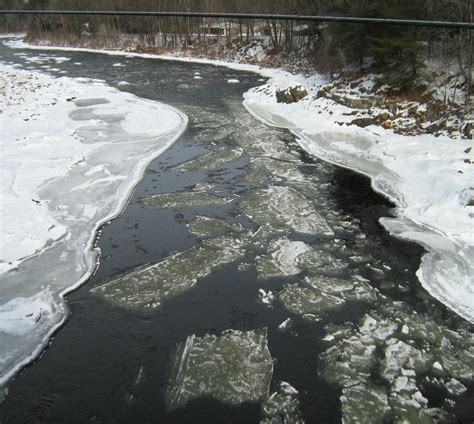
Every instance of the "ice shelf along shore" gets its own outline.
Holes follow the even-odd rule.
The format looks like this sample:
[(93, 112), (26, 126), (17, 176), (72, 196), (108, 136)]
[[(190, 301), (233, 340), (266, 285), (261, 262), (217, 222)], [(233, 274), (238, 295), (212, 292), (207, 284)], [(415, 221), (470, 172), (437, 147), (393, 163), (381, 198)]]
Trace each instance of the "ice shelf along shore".
[[(309, 153), (331, 163), (363, 173), (371, 178), (373, 188), (397, 204), (397, 219), (382, 219), (381, 223), (395, 236), (419, 243), (427, 250), (417, 275), (422, 285), (430, 294), (462, 317), (474, 323), (474, 226), (474, 208), (471, 201), (474, 197), (474, 168), (472, 164), (473, 142), (468, 140), (457, 140), (429, 135), (402, 136), (376, 126), (361, 128), (342, 124), (351, 122), (353, 110), (326, 98), (318, 98), (317, 92), (327, 81), (323, 76), (316, 74), (310, 77), (290, 74), (281, 70), (260, 68), (255, 65), (232, 63), (215, 60), (91, 49), (30, 45), (19, 38), (6, 42), (10, 47), (44, 50), (87, 51), (116, 56), (126, 56), (194, 62), (256, 72), (269, 79), (266, 84), (251, 90), (244, 95), (244, 105), (250, 113), (268, 125), (288, 129), (296, 135), (301, 147)], [(280, 105), (276, 100), (276, 91), (296, 84), (304, 85), (310, 94), (298, 103)], [(261, 163), (254, 162), (254, 173)]]
[(187, 116), (170, 106), (138, 98), (90, 79), (54, 78), (43, 73), (23, 71), (0, 62), (1, 181), (0, 224), (0, 388), (24, 365), (38, 355), (52, 333), (64, 320), (67, 314), (62, 296), (86, 280), (94, 270), (99, 255), (93, 244), (97, 228), (120, 213), (150, 161), (166, 150), (181, 134), (187, 126)]
[[(376, 126), (363, 128), (343, 125), (352, 110), (315, 94), (325, 81), (319, 77), (290, 76), (277, 72), (266, 85), (252, 89), (244, 95), (244, 104), (248, 111), (266, 124), (291, 130), (296, 136), (301, 147), (311, 154), (329, 162), (363, 173), (371, 178), (373, 188), (393, 201), (397, 207), (397, 219), (382, 218), (381, 222), (387, 230), (397, 237), (417, 242), (425, 247), (426, 252), (417, 275), (422, 285), (430, 294), (462, 317), (474, 324), (474, 207), (471, 202), (474, 197), (474, 167), (469, 159), (473, 145), (472, 140), (456, 140), (428, 135), (421, 136), (401, 136)], [(296, 84), (302, 84), (310, 91), (309, 95), (298, 103), (288, 104), (277, 103), (275, 94), (278, 89)]]

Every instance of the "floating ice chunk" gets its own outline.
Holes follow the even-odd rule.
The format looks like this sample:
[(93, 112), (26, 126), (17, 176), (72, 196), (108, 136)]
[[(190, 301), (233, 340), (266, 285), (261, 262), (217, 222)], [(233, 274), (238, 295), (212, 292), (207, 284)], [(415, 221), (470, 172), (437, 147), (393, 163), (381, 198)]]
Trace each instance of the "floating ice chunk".
[(262, 403), (262, 417), (261, 424), (304, 424), (301, 411), (301, 407), (297, 390), (287, 382), (280, 382), (278, 388), (266, 401)]
[(130, 83), (126, 81), (119, 81), (118, 84), (118, 86), (125, 86), (130, 85)]
[(217, 169), (221, 167), (226, 163), (238, 159), (243, 153), (243, 149), (239, 147), (237, 148), (232, 148), (226, 147), (212, 152), (208, 153), (190, 161), (184, 163), (175, 167), (176, 170), (185, 171), (209, 171)]
[(348, 266), (348, 263), (338, 257), (333, 253), (326, 249), (317, 248), (313, 247), (312, 249), (304, 253), (298, 257), (298, 265), (300, 268), (313, 274), (338, 274)]
[(464, 347), (462, 343), (454, 343), (444, 338), (437, 349), (435, 355), (437, 360), (442, 364), (442, 368), (447, 372), (447, 374), (457, 379), (474, 381), (474, 344), (472, 344)]
[(208, 397), (232, 405), (238, 405), (244, 402), (260, 402), (268, 398), (273, 369), (273, 365), (268, 346), (266, 329), (250, 331), (228, 330), (219, 335), (207, 334), (201, 337), (193, 335), (188, 337), (186, 341), (178, 345), (172, 359), (170, 377), (165, 395), (166, 402), (168, 409), (173, 410), (184, 406), (191, 400)]
[(167, 193), (146, 197), (143, 201), (146, 205), (159, 207), (165, 209), (170, 209), (181, 210), (189, 208), (202, 208), (210, 206), (226, 204), (232, 201), (233, 199), (213, 195), (201, 190), (188, 192)]
[(413, 369), (417, 372), (427, 371), (431, 366), (433, 362), (433, 355), (425, 351), (422, 351), (398, 339), (393, 338), (387, 341), (387, 346), (385, 352), (385, 357), (382, 362), (382, 366), (381, 373), (388, 381), (392, 381), (401, 371), (401, 369)]
[(466, 386), (459, 381), (453, 378), (447, 382), (446, 387), (450, 394), (455, 395), (460, 395), (466, 392), (467, 390)]
[(260, 225), (269, 224), (277, 231), (282, 232), (296, 232), (312, 234), (321, 234), (332, 235), (333, 231), (329, 226), (324, 218), (320, 215), (306, 198), (298, 192), (288, 187), (271, 186), (267, 189), (258, 189), (247, 192), (243, 198), (241, 204), (241, 208), (244, 213), (252, 217), (253, 220)]
[[(65, 57), (50, 57), (58, 64), (60, 64), (66, 62), (71, 61), (71, 58)], [(50, 59), (49, 57), (48, 59)]]
[(336, 308), (345, 302), (342, 299), (325, 293), (311, 287), (303, 286), (296, 284), (288, 285), (278, 294), (278, 298), (283, 304), (289, 312), (302, 316), (307, 319), (314, 320), (318, 320), (321, 314), (325, 312)]
[(275, 298), (272, 291), (265, 292), (267, 291), (264, 290), (259, 288), (260, 300), (263, 304), (270, 305), (272, 305), (275, 299)]
[(398, 329), (398, 324), (386, 319), (375, 313), (370, 314), (366, 314), (359, 322), (359, 332), (363, 337), (367, 338), (371, 338), (382, 341), (386, 340), (394, 334)]
[(281, 331), (285, 331), (292, 328), (293, 323), (291, 319), (292, 318), (288, 318), (279, 325), (278, 328)]
[(312, 275), (305, 278), (305, 284), (326, 293), (340, 297), (342, 299), (352, 301), (375, 301), (377, 297), (375, 289), (365, 282), (354, 280), (349, 280), (345, 279), (314, 275)]
[(292, 163), (267, 157), (252, 157), (250, 165), (247, 175), (245, 177), (246, 181), (251, 182), (263, 182), (268, 179), (270, 174), (279, 181), (285, 180), (290, 181), (299, 181), (304, 180), (304, 176), (301, 173), (296, 165)]
[(235, 261), (245, 255), (245, 240), (232, 237), (222, 237), (204, 242), (200, 245), (191, 249), (171, 255), (159, 263), (136, 269), (125, 275), (104, 284), (91, 290), (91, 292), (117, 305), (128, 308), (152, 308), (159, 307), (163, 302), (179, 295), (193, 287), (199, 279), (203, 278), (218, 268)]
[(299, 241), (292, 241), (286, 238), (282, 238), (271, 241), (266, 255), (257, 257), (256, 260), (258, 279), (268, 279), (274, 277), (279, 277), (295, 275), (302, 271), (297, 266), (297, 257), (311, 249), (308, 245)]
[(111, 66), (116, 67), (124, 67), (125, 65), (121, 63), (115, 63)]
[(237, 84), (241, 82), (237, 79), (229, 79), (228, 78), (227, 83), (232, 84)]
[[(392, 414), (397, 418), (398, 422), (417, 423), (415, 422), (428, 423), (432, 423), (433, 421), (430, 417), (430, 413), (427, 408), (428, 400), (423, 397), (416, 384), (416, 380), (413, 378), (400, 377), (402, 378), (397, 378), (392, 388), (389, 398), (389, 404), (392, 410)], [(445, 421), (434, 421), (436, 422), (447, 422)]]
[(236, 224), (228, 222), (222, 219), (212, 218), (201, 216), (196, 216), (187, 226), (190, 233), (200, 237), (209, 237), (215, 235), (219, 233), (226, 233), (230, 231), (242, 232), (243, 228)]
[(371, 383), (365, 383), (343, 388), (341, 397), (342, 415), (342, 424), (377, 424), (388, 421), (388, 415), (391, 411), (388, 402), (387, 392), (384, 387)]
[(374, 352), (376, 348), (375, 344), (363, 342), (358, 336), (352, 336), (348, 338), (340, 340), (321, 355), (321, 359), (318, 370), (320, 375), (328, 382), (341, 386), (351, 386), (360, 383), (366, 383), (370, 375), (375, 362)]
[(196, 75), (192, 78), (195, 80), (202, 80), (203, 79), (200, 75)]

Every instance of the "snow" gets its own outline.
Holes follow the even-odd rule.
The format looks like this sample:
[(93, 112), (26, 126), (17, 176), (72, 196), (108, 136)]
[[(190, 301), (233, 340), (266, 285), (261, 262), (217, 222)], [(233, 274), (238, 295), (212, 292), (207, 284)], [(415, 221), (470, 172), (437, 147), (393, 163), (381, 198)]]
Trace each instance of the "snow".
[(0, 277), (2, 288), (0, 295), (0, 384), (4, 383), (23, 365), (38, 355), (51, 334), (64, 320), (67, 313), (61, 296), (86, 280), (95, 269), (98, 253), (93, 247), (94, 234), (98, 227), (120, 213), (149, 162), (168, 148), (183, 132), (187, 124), (187, 117), (179, 111), (160, 103), (144, 100), (89, 79), (56, 78), (42, 73), (19, 70), (15, 67), (0, 63), (0, 126), (2, 130), (0, 164), (1, 169), (0, 188)]

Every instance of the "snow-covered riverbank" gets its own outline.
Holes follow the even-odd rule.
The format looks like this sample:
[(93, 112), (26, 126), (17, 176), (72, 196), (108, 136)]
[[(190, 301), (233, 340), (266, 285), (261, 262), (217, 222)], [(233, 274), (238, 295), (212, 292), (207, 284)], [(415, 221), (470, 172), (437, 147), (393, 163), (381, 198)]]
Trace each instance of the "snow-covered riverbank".
[(474, 227), (473, 223), (474, 217), (474, 167), (471, 162), (473, 142), (469, 140), (452, 140), (446, 137), (422, 136), (400, 136), (376, 126), (361, 128), (339, 124), (351, 119), (351, 110), (331, 100), (315, 95), (321, 86), (321, 80), (298, 77), (294, 83), (299, 83), (310, 89), (311, 94), (298, 103), (280, 105), (276, 100), (276, 90), (292, 84), (288, 79), (277, 75), (267, 85), (252, 90), (245, 95), (244, 104), (253, 115), (270, 125), (289, 129), (297, 136), (301, 147), (311, 154), (338, 165), (358, 171), (370, 177), (375, 190), (385, 195), (397, 205), (397, 219), (382, 219), (382, 224), (395, 236), (420, 243), (428, 250), (418, 273), (418, 278), (429, 293), (470, 322), (474, 322)]
[(6, 64), (0, 64), (0, 75), (1, 181), (0, 220), (1, 224), (0, 253), (0, 276), (2, 289), (0, 293), (0, 386), (21, 367), (38, 354), (55, 328), (63, 322), (66, 314), (61, 297), (90, 276), (95, 267), (98, 253), (93, 247), (95, 232), (102, 224), (119, 214), (150, 161), (166, 150), (183, 132), (187, 124), (187, 117), (175, 109), (159, 103), (141, 99), (107, 86), (100, 82), (86, 79), (55, 78), (42, 73), (25, 71)]

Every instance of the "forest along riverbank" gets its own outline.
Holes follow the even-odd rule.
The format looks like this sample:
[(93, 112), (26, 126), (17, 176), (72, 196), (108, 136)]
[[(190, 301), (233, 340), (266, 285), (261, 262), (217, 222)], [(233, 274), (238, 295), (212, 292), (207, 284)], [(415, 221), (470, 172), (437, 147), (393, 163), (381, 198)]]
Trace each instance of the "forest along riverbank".
[[(73, 422), (160, 418), (202, 422), (216, 416), (253, 422), (281, 417), (296, 422), (340, 422), (341, 415), (367, 422), (394, 418), (435, 422), (456, 417), (465, 422), (472, 420), (469, 404), (473, 394), (473, 327), (427, 295), (414, 277), (422, 249), (392, 238), (376, 224), (379, 217), (390, 215), (387, 203), (370, 191), (368, 179), (306, 156), (287, 132), (260, 124), (242, 108), (241, 95), (259, 83), (257, 75), (202, 65), (67, 52), (71, 60), (58, 65), (71, 76), (80, 76), (85, 65), (91, 78), (107, 75), (107, 82), (142, 97), (168, 103), (189, 115), (190, 125), (178, 142), (164, 155), (152, 163), (123, 214), (104, 228), (97, 242), (102, 252), (101, 265), (93, 279), (69, 297), (73, 315), (39, 362), (18, 376), (0, 410), (6, 423), (35, 418)], [(5, 57), (26, 67), (44, 66), (59, 54), (5, 51)], [(203, 377), (211, 375), (213, 383), (202, 385)]]

